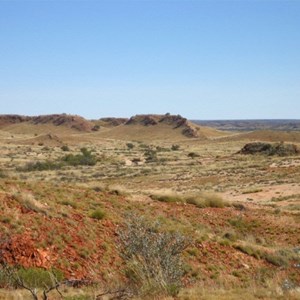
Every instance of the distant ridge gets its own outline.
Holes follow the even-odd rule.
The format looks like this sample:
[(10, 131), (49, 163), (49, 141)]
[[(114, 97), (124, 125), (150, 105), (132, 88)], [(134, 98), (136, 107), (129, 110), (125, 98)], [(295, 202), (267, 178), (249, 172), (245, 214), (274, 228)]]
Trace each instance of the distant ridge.
[[(72, 134), (94, 133), (86, 138), (100, 138), (136, 140), (179, 140), (183, 138), (195, 138), (203, 140), (224, 136), (228, 136), (228, 133), (197, 125), (190, 121), (180, 115), (172, 115), (168, 113), (166, 114), (142, 114), (133, 116), (130, 118), (117, 118), (111, 117), (94, 120), (88, 120), (78, 115), (62, 114), (54, 114), (35, 116), (5, 115), (0, 115), (0, 129), (4, 132), (8, 132), (11, 134), (26, 134), (27, 136), (24, 142), (29, 143), (60, 144), (61, 141), (49, 138), (48, 134), (56, 135), (59, 137), (64, 136), (64, 139), (68, 139)], [(44, 135), (43, 141), (36, 139), (28, 141), (28, 137), (33, 134), (40, 137)]]
[(31, 117), (19, 115), (11, 114), (12, 115), (6, 114), (8, 115), (0, 115), (0, 128), (14, 124), (16, 124), (24, 122), (31, 120)]
[(87, 120), (82, 117), (77, 115), (57, 114), (52, 114), (50, 115), (44, 115), (29, 117), (30, 116), (10, 115), (0, 115), (0, 128), (4, 128), (11, 125), (23, 123), (26, 123), (34, 125), (39, 125), (44, 124), (58, 126), (62, 126), (79, 131), (86, 132), (92, 131), (95, 125), (90, 121)]
[(201, 126), (206, 126), (218, 129), (218, 130), (235, 131), (243, 131), (264, 130), (270, 130), (293, 131), (300, 131), (300, 120), (290, 119), (265, 119), (267, 120), (261, 119), (255, 120), (198, 120), (191, 121)]

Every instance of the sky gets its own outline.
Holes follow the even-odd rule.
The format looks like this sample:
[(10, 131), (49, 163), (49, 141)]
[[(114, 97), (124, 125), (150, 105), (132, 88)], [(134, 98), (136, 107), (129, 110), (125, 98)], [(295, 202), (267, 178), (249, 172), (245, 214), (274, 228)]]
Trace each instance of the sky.
[(270, 1), (256, 0), (240, 1), (139, 0), (99, 1), (93, 0), (60, 1), (48, 0), (0, 0), (0, 114), (36, 115), (58, 113), (76, 114), (92, 119), (109, 116), (122, 117), (151, 113), (162, 114), (166, 113), (179, 114), (190, 119), (300, 119), (300, 1)]

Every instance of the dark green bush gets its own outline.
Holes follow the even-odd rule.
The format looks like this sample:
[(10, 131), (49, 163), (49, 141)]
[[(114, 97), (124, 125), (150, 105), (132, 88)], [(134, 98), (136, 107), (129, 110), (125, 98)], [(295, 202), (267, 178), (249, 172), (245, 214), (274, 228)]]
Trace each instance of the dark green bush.
[(77, 155), (71, 154), (69, 154), (63, 157), (62, 160), (65, 164), (73, 166), (84, 165), (92, 166), (96, 164), (97, 163), (97, 159), (96, 156), (91, 153), (92, 152), (86, 149), (87, 148), (82, 148), (81, 150), (81, 154), (75, 154)]
[(67, 145), (63, 145), (61, 148), (62, 151), (70, 151), (69, 147)]
[(134, 144), (132, 143), (127, 143), (126, 145), (129, 150), (133, 149), (134, 148)]
[(176, 151), (180, 149), (180, 145), (174, 144), (173, 144), (171, 148), (172, 151)]
[(29, 172), (34, 171), (39, 171), (54, 170), (61, 169), (63, 166), (64, 165), (60, 162), (44, 161), (46, 162), (31, 162), (27, 163), (24, 167), (19, 167), (18, 166), (17, 171)]
[(200, 157), (200, 155), (194, 152), (190, 152), (189, 154), (188, 152), (188, 157), (192, 158), (193, 159), (197, 157)]

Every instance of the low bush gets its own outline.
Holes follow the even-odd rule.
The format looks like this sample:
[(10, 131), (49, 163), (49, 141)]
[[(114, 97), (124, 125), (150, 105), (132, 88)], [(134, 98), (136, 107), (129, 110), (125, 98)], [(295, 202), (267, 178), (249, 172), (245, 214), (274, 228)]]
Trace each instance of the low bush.
[(73, 166), (84, 165), (91, 166), (96, 165), (97, 161), (97, 160), (96, 156), (91, 153), (92, 152), (86, 149), (87, 148), (82, 148), (81, 150), (81, 154), (75, 154), (77, 155), (71, 154), (69, 154), (65, 156), (61, 159), (65, 164)]
[(0, 178), (5, 178), (6, 176), (5, 172), (4, 171), (0, 169)]
[(163, 194), (157, 195), (159, 194), (152, 194), (154, 195), (150, 195), (150, 198), (154, 200), (156, 200), (162, 202), (172, 203), (179, 202), (184, 202), (184, 198), (182, 196), (174, 194)]
[(174, 151), (176, 151), (180, 149), (180, 145), (174, 144), (171, 146), (171, 150)]
[(63, 145), (61, 148), (61, 150), (67, 152), (65, 151), (70, 151), (69, 147), (67, 145)]
[(274, 265), (275, 266), (282, 267), (286, 267), (288, 266), (290, 261), (300, 261), (299, 256), (294, 253), (290, 250), (283, 250), (271, 251), (256, 247), (257, 246), (246, 244), (235, 244), (234, 247), (242, 252), (258, 259), (263, 259), (268, 262)]
[(90, 215), (91, 218), (95, 219), (100, 220), (104, 218), (106, 214), (103, 210), (99, 209), (97, 209), (93, 211)]
[(181, 285), (181, 280), (184, 274), (184, 266), (181, 260), (181, 255), (183, 251), (191, 242), (188, 238), (178, 233), (162, 231), (159, 222), (152, 223), (137, 215), (130, 214), (126, 218), (125, 227), (118, 232), (120, 241), (120, 254), (126, 263), (126, 275), (129, 281), (129, 284), (134, 293), (140, 296), (159, 294), (165, 294), (173, 296), (177, 294)]
[(59, 162), (46, 161), (44, 162), (31, 162), (27, 163), (24, 167), (19, 167), (18, 166), (17, 171), (29, 172), (34, 171), (40, 171), (53, 170), (57, 170), (62, 168), (63, 166), (63, 164)]
[(188, 152), (188, 157), (192, 158), (193, 159), (199, 157), (200, 157), (200, 155), (194, 152), (190, 152), (189, 154)]
[[(17, 171), (28, 172), (34, 171), (38, 171), (57, 170), (69, 165), (70, 166), (77, 166), (81, 165), (88, 166), (94, 166), (97, 162), (97, 157), (91, 153), (92, 152), (86, 149), (87, 148), (82, 148), (81, 150), (81, 154), (68, 154), (56, 161), (33, 162), (28, 163), (23, 167), (19, 167), (18, 166)], [(66, 151), (68, 150), (64, 150), (62, 151)]]

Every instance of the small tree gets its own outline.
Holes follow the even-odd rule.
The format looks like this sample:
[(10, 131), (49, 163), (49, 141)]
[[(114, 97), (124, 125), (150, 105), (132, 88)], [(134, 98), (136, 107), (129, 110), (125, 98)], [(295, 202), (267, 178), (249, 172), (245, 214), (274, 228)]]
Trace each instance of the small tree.
[(42, 295), (41, 300), (47, 300), (49, 292), (55, 290), (62, 296), (61, 291), (60, 293), (59, 288), (62, 283), (62, 276), (61, 272), (49, 271), (42, 269), (33, 268), (29, 269), (25, 269), (14, 266), (8, 265), (5, 261), (0, 259), (0, 277), (7, 287), (17, 288), (21, 288), (29, 291), (31, 295), (34, 300), (39, 300), (38, 293), (40, 287)]

